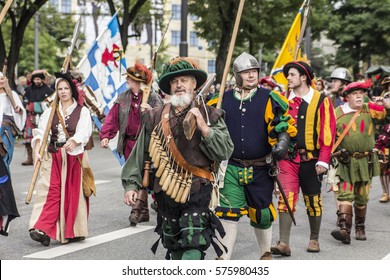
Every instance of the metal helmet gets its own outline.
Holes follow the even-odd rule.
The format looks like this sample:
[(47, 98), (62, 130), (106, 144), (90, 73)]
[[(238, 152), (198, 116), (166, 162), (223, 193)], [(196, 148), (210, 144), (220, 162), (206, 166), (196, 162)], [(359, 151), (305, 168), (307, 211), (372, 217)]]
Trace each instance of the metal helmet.
[(352, 80), (352, 76), (348, 69), (342, 67), (338, 67), (332, 72), (330, 78), (333, 79), (337, 79), (351, 83), (353, 79)]
[(244, 52), (236, 58), (233, 64), (233, 71), (236, 81), (237, 86), (242, 86), (242, 82), (243, 82), (239, 74), (240, 72), (251, 69), (255, 69), (259, 70), (260, 69), (259, 64), (256, 58), (253, 56), (245, 52)]

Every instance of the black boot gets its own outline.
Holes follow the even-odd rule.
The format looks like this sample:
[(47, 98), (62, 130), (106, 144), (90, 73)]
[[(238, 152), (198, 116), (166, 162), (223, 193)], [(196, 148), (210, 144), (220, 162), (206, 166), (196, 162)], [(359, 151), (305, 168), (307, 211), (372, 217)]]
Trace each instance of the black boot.
[(330, 233), (335, 239), (340, 241), (344, 244), (350, 244), (351, 239), (350, 236), (352, 224), (352, 205), (345, 205), (343, 204), (339, 206), (340, 229), (338, 230), (334, 230)]
[(358, 240), (362, 240), (362, 241), (366, 240), (365, 229), (365, 224), (364, 226), (366, 216), (367, 206), (362, 207), (364, 208), (359, 208), (355, 206), (354, 208), (355, 212), (355, 239)]

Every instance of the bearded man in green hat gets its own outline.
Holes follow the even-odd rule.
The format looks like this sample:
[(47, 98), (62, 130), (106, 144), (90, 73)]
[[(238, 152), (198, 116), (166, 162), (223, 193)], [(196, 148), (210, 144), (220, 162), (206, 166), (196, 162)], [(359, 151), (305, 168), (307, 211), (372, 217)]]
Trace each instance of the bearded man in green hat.
[[(138, 192), (142, 187), (142, 177), (144, 170), (145, 162), (151, 162), (155, 175), (151, 183), (158, 206), (158, 218), (156, 230), (162, 240), (163, 245), (167, 250), (166, 259), (189, 260), (204, 259), (206, 251), (211, 243), (220, 257), (222, 251), (215, 242), (215, 229), (224, 237), (224, 230), (218, 219), (209, 208), (215, 175), (214, 164), (227, 159), (232, 155), (233, 145), (224, 120), (224, 111), (203, 104), (199, 107), (195, 106), (195, 98), (197, 90), (207, 81), (207, 73), (199, 68), (195, 61), (187, 57), (175, 57), (165, 68), (159, 80), (159, 87), (165, 93), (170, 95), (170, 102), (158, 107), (146, 111), (143, 115), (142, 120), (143, 126), (136, 144), (130, 156), (123, 167), (121, 177), (123, 186), (125, 190), (124, 201), (127, 205), (135, 205), (138, 196)], [(190, 111), (194, 115), (196, 122), (196, 129), (192, 138), (188, 141), (184, 134), (183, 120)], [(156, 251), (158, 240), (151, 250)]]

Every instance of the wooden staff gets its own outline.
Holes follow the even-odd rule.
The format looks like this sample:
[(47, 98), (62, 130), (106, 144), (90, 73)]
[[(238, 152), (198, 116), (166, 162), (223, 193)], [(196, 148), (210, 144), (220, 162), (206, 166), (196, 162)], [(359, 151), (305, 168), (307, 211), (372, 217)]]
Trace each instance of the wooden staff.
[(152, 77), (151, 79), (145, 88), (144, 87), (143, 94), (141, 108), (141, 112), (144, 112), (145, 110), (145, 106), (148, 102), (149, 97), (153, 81), (153, 74), (155, 67), (156, 60), (157, 58), (157, 54), (165, 36), (168, 30), (168, 28), (172, 19), (172, 15), (171, 17), (162, 36), (158, 46), (157, 47), (153, 55), (153, 59), (152, 57), (150, 72), (151, 70)]
[(2, 22), (2, 21), (4, 18), (9, 8), (13, 1), (14, 0), (8, 0), (4, 6), (4, 7), (1, 12), (0, 15), (0, 26)]
[[(48, 121), (43, 138), (41, 141), (41, 145), (40, 147), (39, 154), (42, 160), (47, 143), (49, 134), (51, 129), (51, 125), (57, 108), (59, 99), (58, 94), (55, 94), (55, 98), (51, 105), (51, 110)], [(64, 60), (64, 62), (61, 71), (63, 73), (67, 73), (69, 68), (71, 67), (71, 63), (72, 57), (71, 55), (76, 44), (80, 28), (81, 18), (80, 17), (74, 29), (70, 47), (68, 48), (67, 55)], [(41, 164), (41, 160), (38, 160), (34, 166), (34, 171), (33, 175), (28, 191), (25, 201), (26, 205), (30, 203), (35, 186), (38, 176)]]
[(236, 17), (235, 23), (231, 39), (229, 47), (228, 54), (224, 70), (223, 77), (218, 98), (217, 108), (221, 108), (222, 101), (225, 88), (226, 80), (227, 80), (227, 76), (229, 72), (230, 65), (233, 52), (233, 48), (234, 48), (238, 30), (239, 25), (242, 13), (245, 0), (240, 0), (238, 11)]
[[(14, 99), (13, 96), (12, 90), (10, 90), (9, 85), (9, 83), (8, 86), (8, 91), (7, 89), (5, 90), (8, 97), (11, 103), (11, 104), (13, 107), (15, 109), (17, 105), (16, 104)], [(5, 77), (6, 77), (7, 65), (7, 58), (6, 60), (5, 58), (3, 67), (2, 72), (4, 76)], [(8, 81), (6, 82), (8, 83)]]

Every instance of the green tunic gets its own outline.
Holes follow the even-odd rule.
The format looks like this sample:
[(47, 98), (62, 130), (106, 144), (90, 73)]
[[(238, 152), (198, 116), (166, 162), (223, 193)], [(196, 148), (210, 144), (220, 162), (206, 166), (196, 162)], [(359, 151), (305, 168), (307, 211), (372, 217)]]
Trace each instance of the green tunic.
[[(368, 104), (364, 104), (361, 112), (354, 122), (338, 147), (337, 150), (345, 149), (350, 155), (357, 153), (372, 152), (375, 142), (374, 118), (380, 118), (384, 117), (384, 107), (382, 112), (380, 108), (376, 107), (371, 108)], [(354, 185), (358, 182), (370, 182), (373, 176), (379, 176), (379, 164), (376, 154), (370, 153), (370, 155), (361, 158), (351, 156), (348, 164), (340, 162), (337, 170), (337, 174), (342, 182), (348, 182)], [(337, 136), (340, 136), (355, 114), (355, 111), (347, 113), (343, 113), (342, 106), (338, 106), (335, 110), (337, 121)]]

